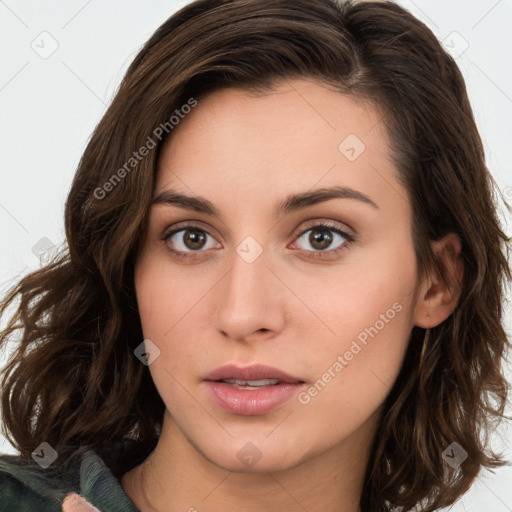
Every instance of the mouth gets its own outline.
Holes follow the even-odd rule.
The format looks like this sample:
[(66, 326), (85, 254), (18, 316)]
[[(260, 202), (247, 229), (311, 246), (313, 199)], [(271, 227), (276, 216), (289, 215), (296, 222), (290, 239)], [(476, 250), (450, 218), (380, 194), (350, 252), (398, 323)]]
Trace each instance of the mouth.
[(281, 406), (297, 393), (306, 384), (304, 380), (289, 374), (277, 368), (265, 365), (253, 365), (246, 367), (241, 367), (234, 365), (226, 365), (216, 369), (209, 373), (203, 379), (210, 392), (210, 396), (217, 405), (226, 412), (233, 414), (248, 416), (265, 414)]
[(273, 386), (281, 384), (280, 380), (274, 379), (270, 379), (250, 380), (250, 381), (238, 379), (230, 378), (232, 379), (221, 379), (214, 382), (221, 382), (229, 385), (236, 389), (255, 390), (263, 388), (261, 387)]
[(242, 367), (233, 364), (229, 364), (217, 368), (202, 378), (208, 381), (224, 382), (230, 384), (244, 386), (257, 386), (255, 387), (283, 384), (290, 384), (305, 383), (302, 379), (289, 374), (277, 368), (266, 365), (258, 364)]

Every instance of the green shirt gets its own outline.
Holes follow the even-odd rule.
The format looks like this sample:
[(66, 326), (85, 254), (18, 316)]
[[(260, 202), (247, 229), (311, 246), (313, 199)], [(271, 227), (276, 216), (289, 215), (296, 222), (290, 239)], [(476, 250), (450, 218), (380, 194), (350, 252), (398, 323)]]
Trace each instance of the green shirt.
[(89, 450), (73, 461), (65, 480), (52, 476), (52, 472), (39, 466), (36, 462), (22, 459), (15, 455), (0, 455), (0, 512), (61, 512), (63, 499), (70, 493), (77, 493), (102, 512), (140, 512), (123, 490), (120, 481), (106, 465), (104, 460), (93, 450)]

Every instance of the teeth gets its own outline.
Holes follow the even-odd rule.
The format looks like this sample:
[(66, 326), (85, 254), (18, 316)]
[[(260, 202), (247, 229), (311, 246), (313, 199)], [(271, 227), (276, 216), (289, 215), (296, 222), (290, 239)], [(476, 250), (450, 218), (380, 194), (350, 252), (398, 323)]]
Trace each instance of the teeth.
[(254, 387), (254, 388), (278, 384), (280, 382), (276, 379), (272, 379), (252, 380), (228, 379), (222, 379), (222, 381), (237, 386), (250, 387)]

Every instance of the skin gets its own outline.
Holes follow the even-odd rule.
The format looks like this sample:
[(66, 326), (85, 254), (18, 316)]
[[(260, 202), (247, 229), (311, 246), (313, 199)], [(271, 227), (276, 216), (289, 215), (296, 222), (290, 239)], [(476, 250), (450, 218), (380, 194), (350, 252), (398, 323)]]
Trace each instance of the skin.
[(62, 505), (62, 512), (100, 512), (97, 508), (90, 504), (86, 499), (79, 495), (75, 493), (69, 493), (66, 497)]
[[(167, 204), (152, 205), (145, 240), (134, 270), (137, 296), (144, 336), (157, 346), (161, 354), (148, 366), (167, 409), (158, 446), (145, 462), (123, 476), (122, 486), (141, 511), (184, 511), (215, 512), (220, 510), (357, 512), (367, 463), (384, 401), (398, 375), (413, 326), (433, 327), (449, 317), (458, 299), (432, 274), (420, 280), (411, 232), (412, 212), (408, 196), (388, 155), (389, 141), (377, 110), (312, 80), (297, 79), (276, 83), (272, 92), (257, 95), (238, 88), (220, 90), (200, 100), (197, 107), (175, 128), (160, 157), (155, 196), (168, 189), (210, 200), (221, 212), (221, 218)], [(243, 366), (256, 362), (272, 365), (306, 381), (306, 391), (348, 350), (360, 334), (394, 306), (401, 309), (361, 348), (307, 404), (295, 397), (266, 415), (244, 416), (224, 412), (211, 399), (201, 376), (228, 362)], [(273, 207), (289, 195), (335, 185), (349, 187), (369, 196), (378, 208), (353, 198), (335, 198), (273, 218)], [(174, 258), (169, 248), (192, 254), (195, 246), (184, 242), (182, 230), (165, 243), (161, 236), (183, 221), (193, 221), (206, 233), (206, 244), (195, 251), (196, 259)], [(327, 221), (355, 237), (353, 243), (331, 231), (334, 240), (323, 249), (324, 258), (313, 258), (323, 250), (309, 237), (318, 221)], [(432, 245), (435, 250), (452, 254), (453, 271), (460, 276), (459, 241), (453, 234)], [(367, 147), (353, 162), (338, 147), (348, 134), (355, 134)], [(248, 235), (258, 243), (263, 252), (250, 264), (235, 251)], [(262, 456), (251, 468), (236, 455), (250, 442)]]

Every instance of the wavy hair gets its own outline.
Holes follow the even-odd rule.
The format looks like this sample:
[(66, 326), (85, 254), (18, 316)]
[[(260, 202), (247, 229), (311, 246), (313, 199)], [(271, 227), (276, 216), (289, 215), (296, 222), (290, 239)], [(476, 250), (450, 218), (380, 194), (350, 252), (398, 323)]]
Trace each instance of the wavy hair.
[[(8, 324), (0, 334), (2, 347), (16, 335), (16, 346), (1, 374), (1, 402), (4, 433), (22, 456), (28, 456), (44, 440), (58, 451), (60, 460), (67, 460), (80, 446), (99, 450), (103, 441), (150, 440), (158, 436), (165, 408), (148, 371), (132, 354), (143, 338), (132, 275), (147, 221), (160, 149), (173, 130), (169, 121), (181, 107), (220, 88), (237, 87), (268, 92), (277, 81), (308, 77), (373, 106), (381, 112), (390, 140), (390, 152), (412, 204), (414, 245), (421, 276), (433, 269), (452, 287), (460, 288), (460, 299), (450, 318), (431, 330), (429, 344), (423, 344), (424, 330), (414, 326), (402, 369), (386, 400), (367, 469), (361, 501), (362, 511), (377, 512), (423, 504), (425, 512), (452, 504), (469, 488), (481, 468), (502, 466), (505, 462), (488, 447), (488, 433), (502, 419), (508, 390), (502, 366), (510, 346), (502, 325), (504, 293), (511, 276), (507, 261), (510, 241), (501, 229), (497, 213), (497, 187), (486, 167), (484, 153), (461, 72), (428, 27), (393, 2), (326, 0), (198, 0), (181, 9), (156, 30), (132, 62), (108, 110), (95, 129), (79, 163), (65, 207), (66, 246), (49, 264), (21, 279), (2, 300), (0, 312), (13, 308)], [(448, 233), (456, 233), (461, 241), (464, 273), (461, 283), (454, 282), (441, 258), (436, 258), (430, 244)], [(456, 441), (469, 455), (457, 470), (444, 463), (441, 452)], [(134, 157), (151, 139), (156, 143), (143, 159)]]

